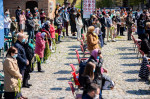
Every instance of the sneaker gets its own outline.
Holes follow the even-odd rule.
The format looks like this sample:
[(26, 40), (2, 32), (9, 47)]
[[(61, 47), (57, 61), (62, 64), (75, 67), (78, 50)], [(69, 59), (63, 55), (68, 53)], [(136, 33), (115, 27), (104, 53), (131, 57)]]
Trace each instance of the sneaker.
[(50, 51), (53, 53), (56, 51), (54, 50)]
[(112, 40), (112, 42), (116, 42), (116, 40)]

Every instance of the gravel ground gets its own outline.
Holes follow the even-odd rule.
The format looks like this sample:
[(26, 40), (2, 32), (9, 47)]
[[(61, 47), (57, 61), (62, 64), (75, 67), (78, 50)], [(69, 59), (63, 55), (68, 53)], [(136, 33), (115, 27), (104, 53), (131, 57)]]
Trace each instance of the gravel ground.
[[(139, 61), (136, 56), (133, 49), (133, 41), (128, 41), (126, 40), (126, 36), (118, 38), (117, 37), (117, 42), (109, 42), (102, 50), (103, 55), (104, 59), (104, 66), (102, 66), (108, 70), (107, 76), (108, 75), (109, 75), (115, 83), (115, 87), (113, 90), (109, 90), (103, 91), (103, 95), (104, 99), (150, 99), (150, 91), (149, 86), (148, 84), (144, 82), (139, 80), (138, 74), (140, 67)], [(68, 84), (68, 81), (70, 81), (72, 76), (70, 72), (72, 71), (70, 66), (69, 65), (70, 63), (74, 64), (77, 69), (78, 67), (78, 62), (76, 58), (75, 51), (75, 49), (78, 49), (80, 53), (79, 53), (82, 57), (82, 54), (79, 47), (80, 43), (75, 39), (68, 37), (69, 38), (64, 38), (61, 43), (57, 45), (57, 51), (50, 56), (47, 62), (48, 63), (42, 64), (42, 69), (45, 70), (45, 73), (38, 73), (36, 67), (35, 68), (35, 72), (31, 73), (31, 77), (29, 83), (31, 83), (33, 86), (28, 89), (24, 88), (22, 90), (23, 95), (28, 97), (30, 99), (74, 99), (74, 98)], [(0, 64), (0, 68), (2, 69), (2, 64)]]

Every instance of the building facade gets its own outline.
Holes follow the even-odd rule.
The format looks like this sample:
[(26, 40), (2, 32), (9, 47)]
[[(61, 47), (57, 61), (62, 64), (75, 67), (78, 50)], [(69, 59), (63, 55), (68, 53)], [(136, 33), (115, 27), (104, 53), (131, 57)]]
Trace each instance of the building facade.
[(20, 6), (22, 10), (26, 10), (28, 7), (31, 11), (32, 12), (33, 12), (35, 7), (39, 7), (38, 8), (40, 12), (40, 9), (43, 9), (48, 17), (53, 18), (54, 18), (54, 13), (56, 5), (56, 1), (54, 0), (3, 0), (4, 5), (4, 9), (8, 9), (10, 10), (10, 14), (11, 16), (15, 16), (15, 12), (18, 6)]

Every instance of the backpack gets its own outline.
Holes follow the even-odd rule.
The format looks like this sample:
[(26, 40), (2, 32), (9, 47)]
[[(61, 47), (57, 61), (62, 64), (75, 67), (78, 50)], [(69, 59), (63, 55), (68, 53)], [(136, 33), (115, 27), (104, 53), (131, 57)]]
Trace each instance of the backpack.
[[(82, 84), (82, 76), (84, 72), (85, 67), (87, 63), (87, 61), (81, 61), (79, 65), (79, 79), (78, 80), (80, 84)], [(81, 85), (81, 86), (82, 86), (83, 85)]]

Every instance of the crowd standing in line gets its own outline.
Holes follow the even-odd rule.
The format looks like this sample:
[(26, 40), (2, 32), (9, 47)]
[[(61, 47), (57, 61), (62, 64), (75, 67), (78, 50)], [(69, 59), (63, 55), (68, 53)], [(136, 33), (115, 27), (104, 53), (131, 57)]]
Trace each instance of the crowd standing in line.
[[(22, 99), (28, 99), (22, 95), (20, 91), (21, 87), (29, 88), (33, 85), (28, 83), (28, 81), (30, 78), (30, 74), (33, 70), (33, 62), (32, 64), (33, 57), (38, 55), (40, 61), (37, 62), (38, 72), (45, 72), (41, 68), (41, 63), (44, 57), (46, 51), (45, 49), (51, 50), (51, 52), (55, 52), (54, 48), (55, 44), (62, 42), (61, 39), (62, 36), (69, 36), (68, 28), (70, 22), (72, 36), (76, 36), (77, 32), (77, 40), (79, 41), (81, 40), (82, 30), (87, 31), (86, 35), (87, 39), (86, 43), (88, 51), (89, 51), (91, 56), (87, 61), (82, 72), (81, 73), (79, 69), (80, 74), (79, 79), (80, 84), (83, 88), (83, 92), (82, 99), (102, 99), (102, 90), (106, 90), (113, 89), (115, 84), (111, 79), (102, 73), (108, 73), (106, 69), (102, 68), (103, 60), (102, 54), (100, 50), (103, 46), (107, 44), (106, 42), (116, 42), (116, 37), (120, 35), (120, 36), (124, 36), (124, 31), (128, 31), (127, 40), (131, 40), (131, 36), (132, 32), (136, 32), (140, 40), (142, 40), (141, 45), (141, 50), (149, 56), (150, 54), (150, 42), (149, 38), (150, 34), (150, 11), (145, 10), (141, 13), (138, 9), (133, 18), (133, 12), (131, 8), (130, 11), (126, 11), (126, 9), (121, 9), (121, 11), (109, 10), (106, 13), (106, 9), (101, 9), (103, 10), (97, 9), (91, 14), (90, 19), (82, 19), (81, 11), (73, 6), (65, 7), (58, 4), (55, 11), (55, 18), (51, 19), (47, 17), (43, 9), (34, 8), (34, 12), (30, 12), (30, 9), (26, 9), (26, 11), (22, 10), (20, 6), (17, 7), (16, 13), (15, 17), (10, 15), (9, 9), (5, 10), (4, 25), (4, 31), (5, 37), (8, 37), (10, 32), (12, 37), (12, 47), (9, 48), (7, 52), (6, 58), (3, 65), (4, 67), (4, 74), (5, 82), (4, 86), (5, 92), (5, 96), (4, 94), (5, 99), (17, 99), (18, 96)], [(19, 80), (23, 82), (23, 85), (19, 87), (18, 84)], [(25, 31), (28, 31), (26, 36)], [(107, 39), (105, 40), (106, 35)], [(111, 38), (111, 40), (108, 39)]]

